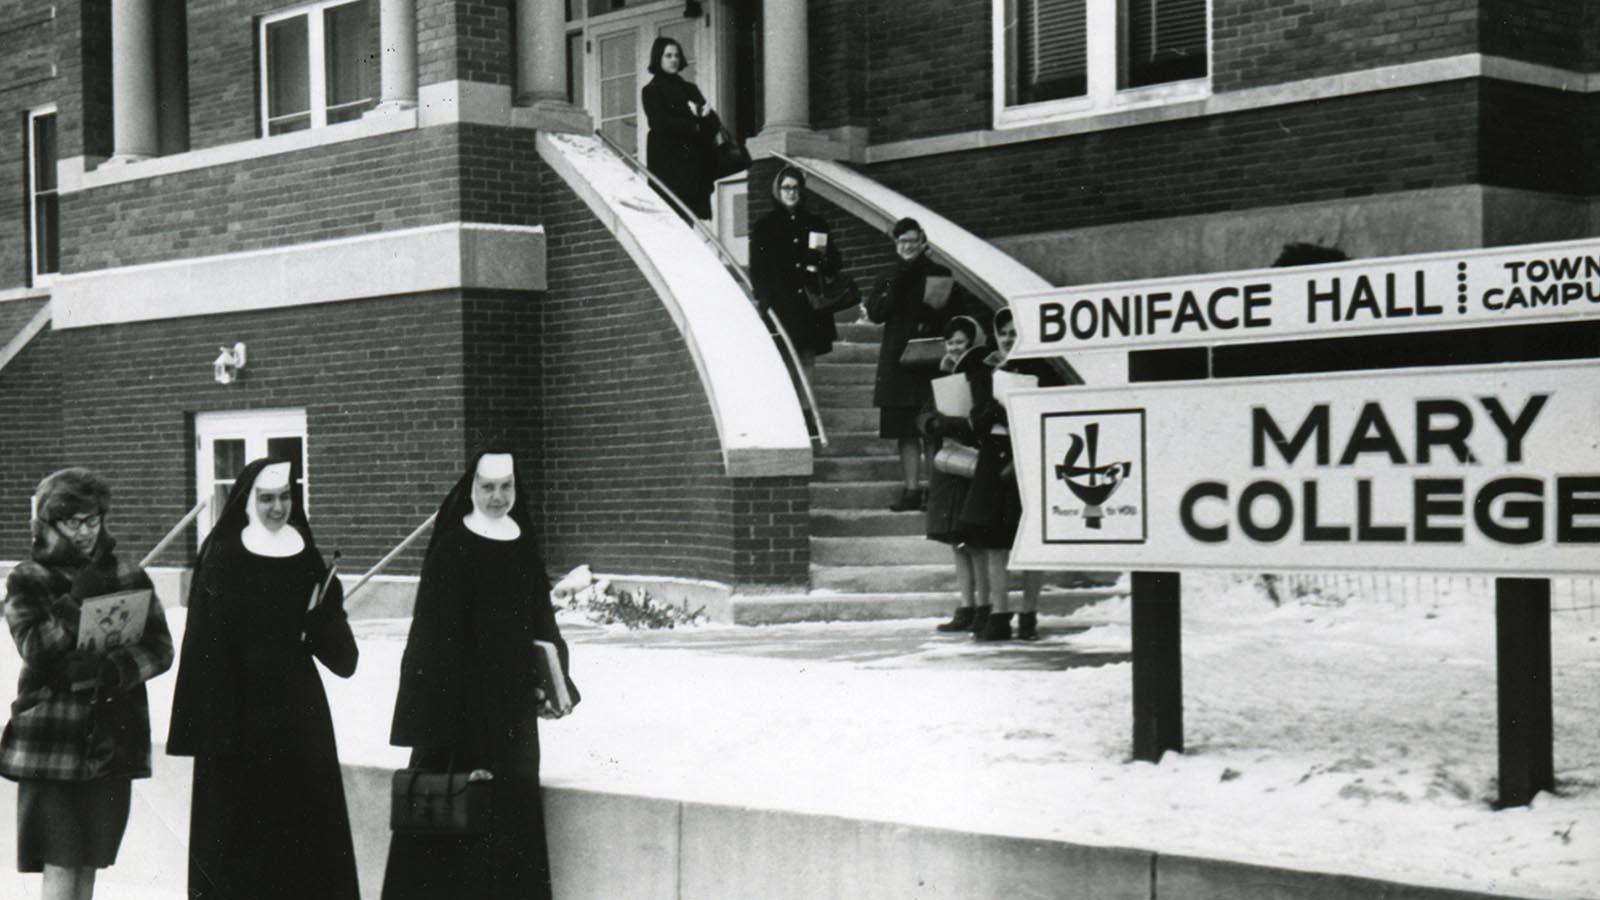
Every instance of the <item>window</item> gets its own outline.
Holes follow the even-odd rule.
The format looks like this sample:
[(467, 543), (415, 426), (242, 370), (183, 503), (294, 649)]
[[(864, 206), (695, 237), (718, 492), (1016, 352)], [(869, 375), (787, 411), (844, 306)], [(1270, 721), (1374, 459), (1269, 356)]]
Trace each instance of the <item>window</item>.
[(996, 127), (1003, 127), (1205, 96), (1208, 91), (1209, 0), (995, 0), (995, 65)]
[(59, 269), (59, 205), (57, 177), (56, 111), (54, 105), (30, 111), (27, 118), (27, 131), (28, 225), (31, 279), (34, 284), (48, 281)]
[(369, 18), (370, 0), (342, 0), (318, 4), (264, 17), (260, 20), (261, 93), (263, 130), (268, 136), (355, 120), (373, 103), (373, 66), (375, 62)]
[(197, 496), (210, 499), (209, 505), (197, 519), (198, 541), (203, 541), (219, 515), (241, 469), (252, 460), (267, 456), (287, 458), (294, 462), (302, 487), (302, 498), (308, 512), (311, 504), (311, 481), (306, 464), (306, 428), (304, 410), (256, 410), (202, 413), (195, 415)]

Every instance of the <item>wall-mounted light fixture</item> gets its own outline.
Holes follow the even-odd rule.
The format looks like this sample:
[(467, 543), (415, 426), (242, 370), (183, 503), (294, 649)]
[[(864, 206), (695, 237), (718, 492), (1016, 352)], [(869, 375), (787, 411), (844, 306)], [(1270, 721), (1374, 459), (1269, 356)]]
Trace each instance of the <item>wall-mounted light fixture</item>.
[(242, 342), (237, 342), (231, 347), (220, 347), (218, 355), (213, 363), (214, 379), (218, 384), (228, 385), (237, 379), (238, 371), (246, 366), (246, 345)]

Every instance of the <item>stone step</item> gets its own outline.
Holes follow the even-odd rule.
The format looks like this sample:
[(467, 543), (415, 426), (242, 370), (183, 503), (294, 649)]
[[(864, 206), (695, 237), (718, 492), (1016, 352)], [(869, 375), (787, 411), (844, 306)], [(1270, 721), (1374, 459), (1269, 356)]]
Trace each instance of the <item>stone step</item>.
[[(884, 456), (898, 461), (896, 443), (879, 437), (875, 429), (864, 431), (828, 431), (829, 447), (817, 449), (818, 457)], [(823, 422), (826, 426), (827, 416), (825, 412)]]
[[(947, 554), (946, 561), (940, 564), (915, 564), (892, 566), (855, 565), (851, 566), (830, 566), (813, 564), (811, 568), (811, 584), (813, 593), (824, 590), (843, 593), (865, 593), (948, 592), (956, 590), (954, 567)], [(1103, 590), (1119, 584), (1119, 572), (1048, 572), (1046, 590)], [(1022, 573), (1012, 572), (1010, 578), (1011, 590), (1021, 590)]]
[(877, 411), (872, 402), (874, 387), (871, 381), (859, 383), (813, 383), (813, 391), (819, 404), (825, 411), (833, 407), (841, 408), (870, 409), (876, 418)]
[(835, 362), (830, 360), (826, 363), (819, 362), (815, 371), (813, 386), (842, 384), (853, 385), (873, 385), (876, 377), (876, 362)]
[[(903, 490), (903, 483), (898, 480), (888, 481), (814, 482), (809, 485), (810, 505), (813, 510), (887, 510), (888, 506), (898, 498)], [(901, 515), (921, 517), (921, 512), (907, 512)]]
[(842, 482), (892, 480), (900, 477), (901, 471), (898, 456), (880, 455), (873, 456), (820, 456), (814, 459), (814, 472), (812, 478), (814, 482)]
[(836, 328), (839, 342), (876, 345), (880, 342), (883, 326), (875, 323), (856, 321), (858, 322), (837, 323)]
[(921, 534), (877, 536), (824, 537), (813, 534), (809, 541), (812, 566), (882, 566), (933, 565), (950, 563), (952, 558), (949, 545), (929, 540)]
[(886, 509), (853, 510), (819, 509), (812, 508), (810, 515), (810, 533), (814, 539), (820, 537), (857, 537), (894, 535), (922, 537), (925, 532), (925, 523), (922, 516), (890, 512)]
[(870, 395), (869, 402), (861, 404), (835, 404), (821, 403), (823, 424), (830, 434), (837, 431), (870, 432), (876, 435), (879, 425), (879, 411), (870, 405)]
[[(947, 591), (927, 591), (892, 593), (844, 593), (819, 590), (804, 594), (769, 594), (733, 597), (732, 602), (733, 619), (736, 624), (755, 625), (813, 621), (853, 621), (947, 617), (959, 603), (958, 594)], [(1041, 593), (1039, 611), (1045, 615), (1065, 615), (1105, 599), (1126, 594), (1122, 589), (1047, 590)]]
[(831, 352), (816, 359), (818, 370), (836, 364), (870, 364), (875, 370), (880, 350), (880, 344), (876, 338), (869, 342), (839, 341), (834, 344)]

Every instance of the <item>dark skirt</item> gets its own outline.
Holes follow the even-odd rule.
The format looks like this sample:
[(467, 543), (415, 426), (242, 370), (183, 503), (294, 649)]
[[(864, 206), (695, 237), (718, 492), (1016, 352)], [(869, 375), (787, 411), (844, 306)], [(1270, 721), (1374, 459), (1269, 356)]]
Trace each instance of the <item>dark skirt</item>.
[(928, 500), (925, 518), (925, 532), (928, 539), (955, 545), (963, 543), (966, 539), (960, 528), (959, 516), (965, 502), (971, 480), (958, 475), (949, 474), (935, 470), (929, 474)]
[(1021, 506), (1015, 474), (1004, 471), (1011, 460), (1008, 441), (988, 439), (980, 447), (977, 465), (959, 512), (957, 529), (967, 543), (984, 549), (1009, 549), (1013, 545), (1020, 518)]
[(18, 832), (18, 871), (27, 873), (42, 872), (45, 865), (73, 868), (106, 868), (114, 863), (128, 820), (131, 801), (131, 780), (127, 778), (104, 778), (85, 782), (71, 782), (25, 779), (18, 781), (17, 800)]
[(879, 437), (885, 439), (919, 439), (920, 435), (917, 426), (918, 409), (914, 407), (889, 406), (880, 408)]
[(244, 753), (224, 756), (201, 755), (195, 758), (191, 812), (189, 890), (190, 900), (296, 900), (313, 896), (325, 900), (359, 900), (357, 873), (339, 763), (331, 742), (325, 754)]
[[(550, 876), (538, 766), (537, 717), (530, 711), (523, 720), (515, 723), (509, 731), (497, 765), (484, 753), (470, 750), (448, 763), (456, 772), (488, 767), (493, 773), (491, 834), (481, 836), (392, 834), (381, 900), (551, 900)], [(443, 769), (436, 751), (429, 752), (413, 751), (411, 766)]]

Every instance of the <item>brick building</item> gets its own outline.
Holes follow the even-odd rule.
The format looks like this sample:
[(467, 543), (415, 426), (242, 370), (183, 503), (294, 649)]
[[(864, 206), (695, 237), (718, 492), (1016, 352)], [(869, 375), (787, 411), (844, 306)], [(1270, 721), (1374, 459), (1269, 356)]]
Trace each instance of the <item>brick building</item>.
[[(474, 447), (515, 444), (535, 485), (552, 568), (580, 564), (715, 595), (803, 589), (810, 581), (814, 458), (781, 356), (724, 274), (686, 281), (677, 237), (610, 196), (593, 129), (633, 152), (643, 150), (638, 95), (650, 39), (672, 34), (689, 48), (694, 78), (758, 157), (747, 192), (737, 178), (718, 188), (716, 227), (736, 249), (745, 222), (764, 211), (776, 153), (843, 175), (827, 197), (857, 273), (889, 258), (883, 225), (908, 209), (933, 217), (942, 253), (958, 262), (996, 249), (1041, 282), (1076, 283), (1264, 266), (1290, 241), (1337, 246), (1354, 258), (1593, 235), (1600, 17), (1578, 0), (1354, 0), (1266, 4), (1255, 0), (659, 0), (194, 0), (0, 1), (0, 152), (0, 250), (0, 522), (0, 562), (26, 555), (26, 496), (41, 475), (68, 462), (104, 469), (116, 488), (115, 533), (141, 554), (198, 500), (226, 489), (232, 467), (269, 449), (302, 454), (318, 538), (364, 568), (423, 520)], [(976, 293), (1003, 303), (1006, 280), (976, 261), (961, 273)], [(226, 384), (213, 377), (219, 348), (246, 345), (245, 363)], [(178, 571), (197, 545), (191, 531), (158, 561)], [(415, 573), (415, 551), (392, 571)]]

